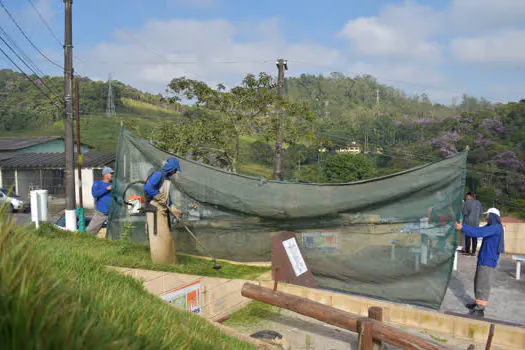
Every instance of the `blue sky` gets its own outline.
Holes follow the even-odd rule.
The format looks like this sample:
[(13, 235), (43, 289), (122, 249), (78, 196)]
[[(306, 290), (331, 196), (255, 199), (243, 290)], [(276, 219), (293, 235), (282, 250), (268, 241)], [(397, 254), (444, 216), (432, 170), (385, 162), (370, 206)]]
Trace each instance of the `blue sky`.
[[(449, 104), (464, 93), (499, 102), (517, 100), (525, 96), (525, 0), (369, 1), (340, 0), (320, 1), (302, 0), (277, 1), (191, 0), (75, 0), (73, 4), (74, 16), (74, 51), (76, 72), (92, 78), (106, 80), (110, 73), (117, 79), (150, 92), (162, 92), (173, 77), (184, 75), (213, 84), (223, 82), (230, 86), (237, 84), (246, 73), (268, 72), (275, 73), (275, 58), (282, 57), (289, 60), (288, 76), (306, 73), (326, 74), (335, 71), (351, 76), (358, 74), (371, 74), (384, 83), (398, 87), (409, 93), (427, 93), (435, 101)], [(28, 0), (2, 0), (37, 46), (53, 59), (62, 64), (61, 48), (41, 21)], [(55, 75), (63, 73), (45, 61), (25, 40), (0, 8), (0, 24), (44, 72)], [(31, 0), (61, 41), (63, 36), (63, 0)], [(11, 67), (5, 59), (0, 58), (2, 67)]]

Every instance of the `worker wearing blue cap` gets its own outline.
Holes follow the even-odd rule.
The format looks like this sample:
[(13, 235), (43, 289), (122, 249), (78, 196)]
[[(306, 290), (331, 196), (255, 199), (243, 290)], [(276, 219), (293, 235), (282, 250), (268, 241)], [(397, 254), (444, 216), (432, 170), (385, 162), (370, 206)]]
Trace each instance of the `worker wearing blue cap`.
[(178, 218), (182, 215), (181, 211), (174, 206), (170, 197), (170, 188), (171, 180), (177, 172), (181, 172), (180, 161), (176, 158), (170, 158), (164, 163), (160, 169), (152, 174), (147, 180), (144, 186), (144, 191), (146, 195), (146, 200), (148, 204), (146, 212), (147, 220), (147, 227), (150, 243), (151, 255), (154, 263), (163, 263), (168, 264), (177, 262), (175, 248), (175, 244), (169, 225), (169, 213)]
[(105, 167), (102, 171), (103, 179), (95, 182), (92, 187), (92, 194), (96, 203), (96, 210), (86, 230), (88, 232), (96, 235), (107, 221), (110, 207), (110, 203), (112, 187), (112, 182), (114, 171), (109, 167)]

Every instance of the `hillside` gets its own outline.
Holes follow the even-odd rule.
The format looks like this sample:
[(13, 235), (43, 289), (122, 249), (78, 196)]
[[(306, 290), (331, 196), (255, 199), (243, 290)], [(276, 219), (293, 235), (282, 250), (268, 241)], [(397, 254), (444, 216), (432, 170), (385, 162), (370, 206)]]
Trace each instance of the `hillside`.
[[(380, 84), (371, 75), (349, 78), (337, 73), (326, 76), (304, 75), (285, 79), (284, 90), (288, 100), (306, 104), (310, 117), (297, 119), (303, 123), (303, 130), (313, 130), (316, 138), (315, 142), (304, 139), (285, 140), (284, 171), (285, 179), (321, 182), (328, 181), (351, 181), (386, 174), (445, 157), (469, 146), (467, 190), (475, 190), (485, 206), (497, 205), (506, 213), (525, 216), (525, 130), (525, 101), (505, 104), (492, 104), (486, 100), (464, 95), (458, 106), (446, 106), (432, 102), (426, 94), (410, 96), (400, 90)], [(192, 135), (179, 145), (178, 151), (185, 155), (209, 142), (218, 142), (217, 136), (231, 134), (223, 125), (216, 107), (185, 106), (178, 104), (176, 98), (167, 99), (162, 96), (147, 94), (117, 81), (113, 82), (117, 119), (108, 118), (105, 114), (107, 83), (93, 81), (83, 77), (80, 84), (80, 100), (82, 141), (102, 151), (115, 150), (120, 119), (133, 131), (170, 149), (177, 134), (165, 131), (185, 128)], [(63, 127), (59, 116), (42, 94), (19, 74), (3, 69), (0, 73), (0, 135), (54, 135), (62, 133)], [(240, 130), (238, 172), (270, 178), (272, 173), (275, 140), (260, 123), (251, 125), (249, 120)], [(365, 153), (370, 153), (358, 164), (368, 167), (366, 171), (334, 174), (329, 165), (336, 167), (338, 161), (348, 162), (344, 157), (334, 158), (334, 149), (345, 146), (356, 141)], [(45, 76), (48, 85), (60, 89), (62, 78)], [(226, 137), (227, 145), (231, 152), (233, 139)], [(329, 151), (325, 153), (317, 151), (323, 146)]]
[[(108, 258), (115, 264), (136, 264), (142, 262), (151, 265), (146, 248), (125, 241), (113, 242), (101, 240), (88, 234), (73, 235), (45, 225), (38, 230), (13, 226), (3, 205), (0, 209), (0, 307), (2, 314), (0, 321), (0, 348), (5, 349), (237, 349), (252, 349), (256, 347), (225, 334), (202, 317), (174, 308), (144, 289), (141, 282), (107, 268)], [(211, 273), (209, 261), (187, 261), (177, 267), (184, 271)], [(236, 272), (256, 272), (256, 268), (230, 266), (226, 275)]]
[[(160, 96), (145, 93), (133, 88), (118, 81), (112, 81), (112, 87), (117, 117), (113, 118), (105, 116), (108, 86), (107, 82), (93, 81), (87, 78), (79, 78), (79, 107), (81, 119), (81, 134), (83, 142), (92, 146), (98, 151), (116, 151), (118, 132), (121, 120), (136, 131), (147, 134), (151, 130), (162, 120), (176, 120), (183, 108), (177, 104), (169, 103)], [(47, 136), (63, 134), (62, 110), (58, 108), (34, 85), (21, 74), (8, 70), (0, 70), (0, 136)], [(63, 89), (63, 79), (59, 77), (46, 77), (41, 78), (40, 88), (51, 97), (61, 96)]]

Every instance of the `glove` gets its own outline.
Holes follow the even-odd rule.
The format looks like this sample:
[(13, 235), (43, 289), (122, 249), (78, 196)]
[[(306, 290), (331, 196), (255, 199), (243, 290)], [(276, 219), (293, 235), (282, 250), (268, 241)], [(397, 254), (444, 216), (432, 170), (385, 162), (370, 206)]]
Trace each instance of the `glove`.
[(174, 216), (180, 218), (182, 216), (182, 212), (173, 205), (172, 204), (169, 208), (170, 213)]
[(167, 206), (168, 202), (168, 196), (163, 193), (158, 193), (154, 198), (159, 204), (165, 207)]

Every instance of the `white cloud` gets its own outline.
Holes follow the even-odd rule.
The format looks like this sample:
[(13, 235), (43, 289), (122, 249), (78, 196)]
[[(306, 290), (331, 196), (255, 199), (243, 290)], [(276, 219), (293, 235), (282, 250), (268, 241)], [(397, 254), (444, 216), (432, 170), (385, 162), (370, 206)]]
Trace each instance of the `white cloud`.
[(494, 63), (517, 64), (523, 64), (525, 61), (525, 46), (522, 44), (525, 37), (525, 30), (508, 30), (495, 34), (470, 38), (466, 37), (453, 39), (450, 44), (451, 53), (458, 59), (463, 62), (472, 63)]
[(451, 19), (455, 23), (454, 28), (466, 32), (476, 33), (483, 32), (493, 32), (499, 29), (511, 28), (514, 26), (525, 24), (525, 1), (521, 0), (452, 0), (450, 12)]
[(371, 56), (395, 58), (406, 58), (425, 59), (435, 61), (441, 58), (442, 47), (430, 38), (439, 28), (439, 13), (428, 7), (415, 4), (410, 1), (401, 6), (388, 6), (376, 17), (360, 17), (349, 21), (339, 34), (350, 40), (357, 54)]
[[(258, 29), (251, 37), (246, 35), (242, 25), (236, 25), (223, 20), (202, 21), (175, 19), (167, 21), (150, 21), (142, 28), (136, 31), (117, 31), (111, 41), (99, 44), (88, 50), (76, 51), (83, 59), (84, 63), (78, 62), (79, 70), (85, 74), (100, 76), (106, 76), (112, 71), (114, 78), (151, 92), (162, 92), (172, 78), (183, 75), (205, 81), (212, 85), (221, 82), (231, 85), (239, 83), (246, 73), (258, 73), (262, 71), (276, 73), (275, 61), (279, 56), (290, 60), (288, 75), (293, 75), (294, 71), (299, 73), (340, 70), (343, 66), (344, 57), (338, 50), (317, 44), (286, 41), (277, 29), (273, 20), (252, 24)], [(242, 35), (242, 40), (237, 39)]]

